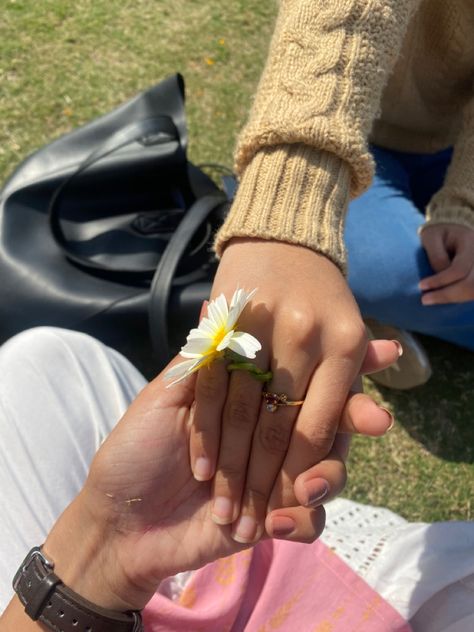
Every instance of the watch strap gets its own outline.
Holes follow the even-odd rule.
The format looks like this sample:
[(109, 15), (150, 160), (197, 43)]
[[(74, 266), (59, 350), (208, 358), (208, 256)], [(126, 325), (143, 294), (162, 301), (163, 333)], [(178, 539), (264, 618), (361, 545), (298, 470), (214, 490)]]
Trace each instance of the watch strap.
[(39, 620), (49, 628), (58, 632), (74, 632), (86, 630), (90, 632), (141, 632), (143, 629), (140, 612), (136, 611), (125, 613), (105, 609), (90, 602), (79, 595), (66, 586), (62, 582), (53, 572), (53, 565), (44, 557), (39, 548), (35, 547), (30, 552), (20, 567), (13, 581), (13, 586), (20, 600), (25, 607), (25, 612), (34, 620)]

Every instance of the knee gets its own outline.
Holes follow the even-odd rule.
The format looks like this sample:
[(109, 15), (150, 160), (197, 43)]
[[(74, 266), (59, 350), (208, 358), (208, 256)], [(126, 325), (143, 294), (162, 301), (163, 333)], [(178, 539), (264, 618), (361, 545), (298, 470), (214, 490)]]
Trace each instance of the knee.
[(90, 347), (102, 344), (84, 333), (59, 328), (42, 326), (26, 330), (12, 337), (0, 347), (0, 365), (4, 371), (10, 371), (15, 368), (36, 366), (45, 371), (51, 369), (59, 376), (62, 367), (80, 353), (85, 351)]

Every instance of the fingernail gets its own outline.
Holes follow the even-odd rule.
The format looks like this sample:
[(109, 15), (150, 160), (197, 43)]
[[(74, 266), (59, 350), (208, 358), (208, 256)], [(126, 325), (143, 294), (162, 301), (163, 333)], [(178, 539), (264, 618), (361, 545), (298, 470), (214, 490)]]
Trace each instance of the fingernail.
[(429, 289), (429, 282), (424, 281), (420, 281), (418, 285), (419, 285), (419, 289), (422, 291)]
[(243, 544), (247, 544), (253, 542), (256, 536), (257, 528), (257, 524), (254, 518), (248, 515), (242, 515), (239, 519), (236, 525), (234, 533), (232, 534), (232, 538), (236, 541)]
[(304, 486), (307, 495), (307, 499), (304, 505), (309, 507), (317, 505), (329, 492), (329, 486), (328, 482), (324, 479), (320, 478), (316, 478), (305, 482)]
[(215, 498), (213, 505), (212, 512), (212, 520), (218, 524), (223, 525), (228, 524), (232, 522), (233, 514), (233, 503), (229, 498), (220, 496)]
[(276, 516), (271, 519), (272, 531), (272, 536), (276, 538), (285, 538), (291, 534), (296, 529), (296, 524), (292, 518), (285, 516)]
[(195, 479), (199, 481), (205, 481), (209, 480), (212, 476), (212, 467), (211, 462), (208, 458), (204, 457), (198, 457), (195, 462), (193, 470), (193, 474)]
[(395, 339), (393, 339), (392, 341), (396, 346), (398, 351), (398, 355), (400, 358), (403, 354), (403, 347), (399, 341)]
[(435, 300), (433, 298), (430, 294), (424, 294), (421, 299), (422, 304), (425, 305), (431, 305), (435, 304)]
[(385, 431), (386, 433), (392, 430), (393, 426), (394, 428), (395, 421), (394, 417), (390, 410), (384, 407), (380, 406), (379, 407), (380, 409), (386, 413), (389, 417), (389, 425)]

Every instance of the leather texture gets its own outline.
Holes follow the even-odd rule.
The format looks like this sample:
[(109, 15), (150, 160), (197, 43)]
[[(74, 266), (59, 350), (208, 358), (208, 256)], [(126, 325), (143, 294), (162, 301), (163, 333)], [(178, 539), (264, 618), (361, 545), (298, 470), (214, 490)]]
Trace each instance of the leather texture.
[[(202, 302), (209, 294), (216, 265), (210, 247), (212, 236), (225, 214), (224, 195), (202, 171), (187, 161), (187, 134), (184, 107), (184, 81), (180, 75), (175, 75), (137, 96), (113, 111), (60, 138), (31, 155), (17, 168), (0, 192), (0, 275), (3, 299), (0, 305), (0, 343), (22, 330), (39, 325), (64, 327), (86, 332), (124, 353), (136, 366), (148, 375), (160, 369), (183, 342), (187, 332), (197, 321)], [(203, 196), (215, 196), (211, 209), (194, 228), (171, 277), (161, 265), (161, 273), (166, 274), (172, 286), (166, 291), (167, 305), (157, 312), (164, 321), (149, 322), (150, 287), (158, 265), (180, 224)], [(168, 332), (152, 361), (150, 332), (161, 328)]]
[(123, 613), (106, 610), (84, 599), (65, 586), (61, 581), (49, 568), (45, 567), (40, 558), (36, 556), (31, 559), (29, 564), (24, 565), (16, 587), (16, 591), (21, 602), (25, 607), (25, 611), (32, 619), (41, 621), (48, 629), (64, 632), (77, 632), (77, 630), (86, 630), (90, 632), (138, 632), (143, 630), (139, 613)]

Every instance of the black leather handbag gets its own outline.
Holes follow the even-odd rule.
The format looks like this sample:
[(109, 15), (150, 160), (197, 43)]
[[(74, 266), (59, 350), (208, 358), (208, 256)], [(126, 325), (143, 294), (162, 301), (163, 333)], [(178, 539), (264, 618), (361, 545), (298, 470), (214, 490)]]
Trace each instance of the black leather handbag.
[[(112, 112), (56, 140), (30, 156), (18, 167), (0, 191), (0, 280), (2, 291), (0, 306), (0, 343), (24, 329), (40, 325), (65, 327), (89, 333), (122, 352), (148, 374), (160, 368), (179, 347), (190, 327), (197, 322), (202, 302), (209, 294), (216, 263), (209, 249), (213, 235), (227, 211), (226, 196), (203, 171), (190, 163), (186, 158), (187, 136), (184, 108), (184, 81), (180, 75), (175, 75), (137, 96)], [(152, 361), (152, 346), (156, 355)]]

